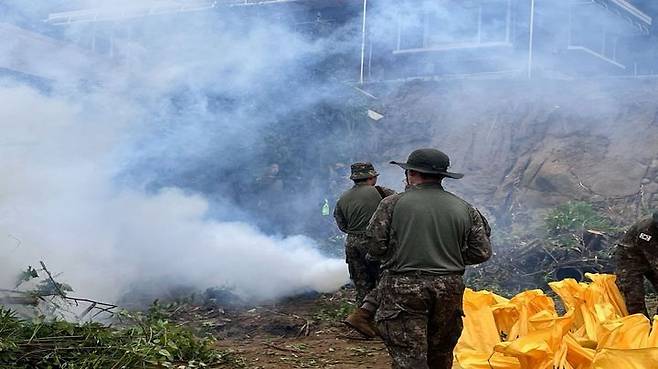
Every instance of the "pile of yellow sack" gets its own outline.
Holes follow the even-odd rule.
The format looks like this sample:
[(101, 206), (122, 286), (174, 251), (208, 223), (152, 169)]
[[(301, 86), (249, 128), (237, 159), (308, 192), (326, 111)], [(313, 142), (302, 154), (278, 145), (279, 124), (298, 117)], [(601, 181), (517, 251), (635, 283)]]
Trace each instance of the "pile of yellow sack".
[(529, 290), (508, 299), (486, 291), (475, 292), (467, 289), (464, 298), (464, 331), (455, 352), (457, 359), (462, 369), (658, 369), (658, 316), (654, 317), (653, 323), (643, 315), (628, 315), (624, 301), (615, 284), (615, 275), (587, 274), (592, 283), (579, 283), (572, 279), (549, 283), (552, 290), (559, 296), (567, 312), (560, 317), (555, 308), (554, 301), (540, 290)]

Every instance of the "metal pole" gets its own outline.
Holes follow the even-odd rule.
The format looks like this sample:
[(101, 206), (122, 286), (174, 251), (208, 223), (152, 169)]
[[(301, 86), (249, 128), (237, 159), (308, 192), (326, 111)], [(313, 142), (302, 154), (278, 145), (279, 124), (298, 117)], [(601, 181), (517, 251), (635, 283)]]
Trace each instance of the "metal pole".
[(530, 0), (530, 16), (529, 29), (530, 27), (529, 34), (529, 40), (528, 63), (528, 79), (532, 79), (532, 75), (533, 53), (534, 31), (535, 2), (535, 0)]
[(367, 0), (363, 0), (363, 9), (362, 32), (362, 38), (361, 53), (360, 74), (360, 78), (359, 83), (362, 84), (364, 83), (364, 72), (365, 60), (366, 38), (366, 26), (367, 4)]
[(369, 43), (369, 48), (368, 67), (368, 80), (371, 80), (372, 71), (372, 67), (373, 49), (373, 44), (371, 40)]

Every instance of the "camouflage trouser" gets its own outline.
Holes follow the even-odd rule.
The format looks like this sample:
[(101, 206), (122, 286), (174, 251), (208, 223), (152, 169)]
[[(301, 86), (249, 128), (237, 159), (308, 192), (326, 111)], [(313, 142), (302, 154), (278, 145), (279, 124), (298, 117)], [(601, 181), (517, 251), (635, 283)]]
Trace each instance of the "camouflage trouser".
[(346, 256), (350, 277), (354, 284), (357, 292), (357, 305), (361, 305), (365, 297), (376, 286), (379, 275), (379, 262), (369, 260), (366, 258), (367, 252), (367, 237), (360, 235), (348, 235), (345, 247)]
[(453, 352), (463, 328), (462, 317), (463, 313), (462, 306), (464, 287), (462, 275), (447, 275), (443, 276), (414, 273), (399, 274), (395, 275), (384, 272), (377, 288), (379, 305), (375, 318), (379, 330), (393, 361), (393, 369), (452, 369)]
[(629, 314), (641, 313), (649, 316), (646, 305), (645, 298), (644, 278), (646, 277), (651, 283), (656, 291), (658, 291), (658, 259), (653, 257), (649, 257), (638, 248), (618, 246), (615, 253), (616, 265), (617, 285), (624, 296)]

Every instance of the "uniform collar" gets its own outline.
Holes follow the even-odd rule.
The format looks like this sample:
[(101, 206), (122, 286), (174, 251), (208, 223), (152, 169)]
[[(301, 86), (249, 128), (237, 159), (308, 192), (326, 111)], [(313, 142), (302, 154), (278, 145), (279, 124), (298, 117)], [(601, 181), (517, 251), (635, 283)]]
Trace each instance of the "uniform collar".
[(409, 187), (406, 191), (409, 191), (421, 189), (439, 189), (444, 190), (443, 185), (442, 187), (441, 183), (435, 182), (426, 182)]

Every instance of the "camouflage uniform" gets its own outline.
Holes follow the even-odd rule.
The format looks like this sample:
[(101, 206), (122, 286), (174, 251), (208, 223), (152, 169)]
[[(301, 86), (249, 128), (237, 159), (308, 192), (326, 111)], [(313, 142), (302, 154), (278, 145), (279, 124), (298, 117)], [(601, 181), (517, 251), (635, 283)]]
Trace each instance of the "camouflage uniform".
[[(462, 302), (464, 290), (463, 274), (466, 265), (480, 263), (490, 259), (492, 252), (489, 239), (490, 229), (483, 216), (469, 204), (444, 190), (438, 181), (409, 187), (404, 193), (390, 196), (383, 200), (369, 223), (366, 234), (373, 240), (368, 244), (370, 255), (382, 260), (383, 273), (376, 290), (379, 307), (375, 316), (375, 321), (392, 359), (394, 369), (452, 369), (453, 351), (462, 332)], [(448, 157), (436, 150), (429, 149), (429, 159)], [(444, 170), (430, 172), (457, 178), (462, 176)], [(410, 170), (423, 170), (423, 166), (406, 168)], [(440, 168), (449, 165), (439, 160)], [(409, 158), (410, 165), (416, 150)]]
[[(375, 318), (379, 330), (393, 360), (393, 369), (452, 369), (453, 351), (462, 331), (462, 302), (464, 287), (462, 272), (443, 275), (430, 274), (417, 271), (397, 273), (384, 270), (382, 277), (376, 289), (379, 306)], [(380, 242), (369, 243), (370, 254), (385, 260), (391, 257), (399, 246), (395, 231), (390, 227), (395, 205), (403, 194), (398, 194), (384, 199), (370, 222), (367, 235)], [(477, 264), (490, 259), (492, 252), (489, 240), (490, 229), (486, 220), (476, 209), (469, 206), (469, 214), (472, 224), (469, 231), (466, 244), (460, 249), (464, 265)]]
[(461, 275), (430, 275), (419, 273), (408, 273), (397, 275), (384, 272), (377, 291), (380, 305), (375, 316), (380, 333), (386, 344), (394, 363), (393, 368), (400, 369), (452, 368), (453, 352), (463, 328), (462, 317), (462, 303), (464, 284)]
[(368, 240), (365, 235), (348, 234), (345, 246), (346, 262), (348, 266), (349, 274), (357, 292), (356, 299), (358, 305), (362, 304), (367, 294), (375, 288), (380, 272), (380, 262), (367, 258), (367, 246)]
[(639, 221), (630, 228), (617, 246), (615, 255), (616, 263), (617, 284), (625, 298), (627, 307), (630, 314), (642, 313), (648, 316), (645, 298), (644, 278), (646, 277), (651, 283), (656, 291), (658, 291), (658, 228), (653, 218), (649, 217)]
[[(366, 296), (375, 286), (379, 277), (380, 267), (379, 262), (367, 257), (367, 244), (368, 240), (365, 235), (365, 229), (371, 217), (382, 198), (395, 194), (395, 191), (379, 186), (371, 186), (363, 184), (356, 184), (353, 188), (345, 192), (339, 200), (334, 210), (334, 217), (340, 230), (348, 234), (345, 246), (346, 261), (351, 279), (357, 292), (357, 304), (362, 304)], [(374, 177), (378, 175), (371, 163), (354, 163), (352, 167), (351, 179), (356, 180)]]

